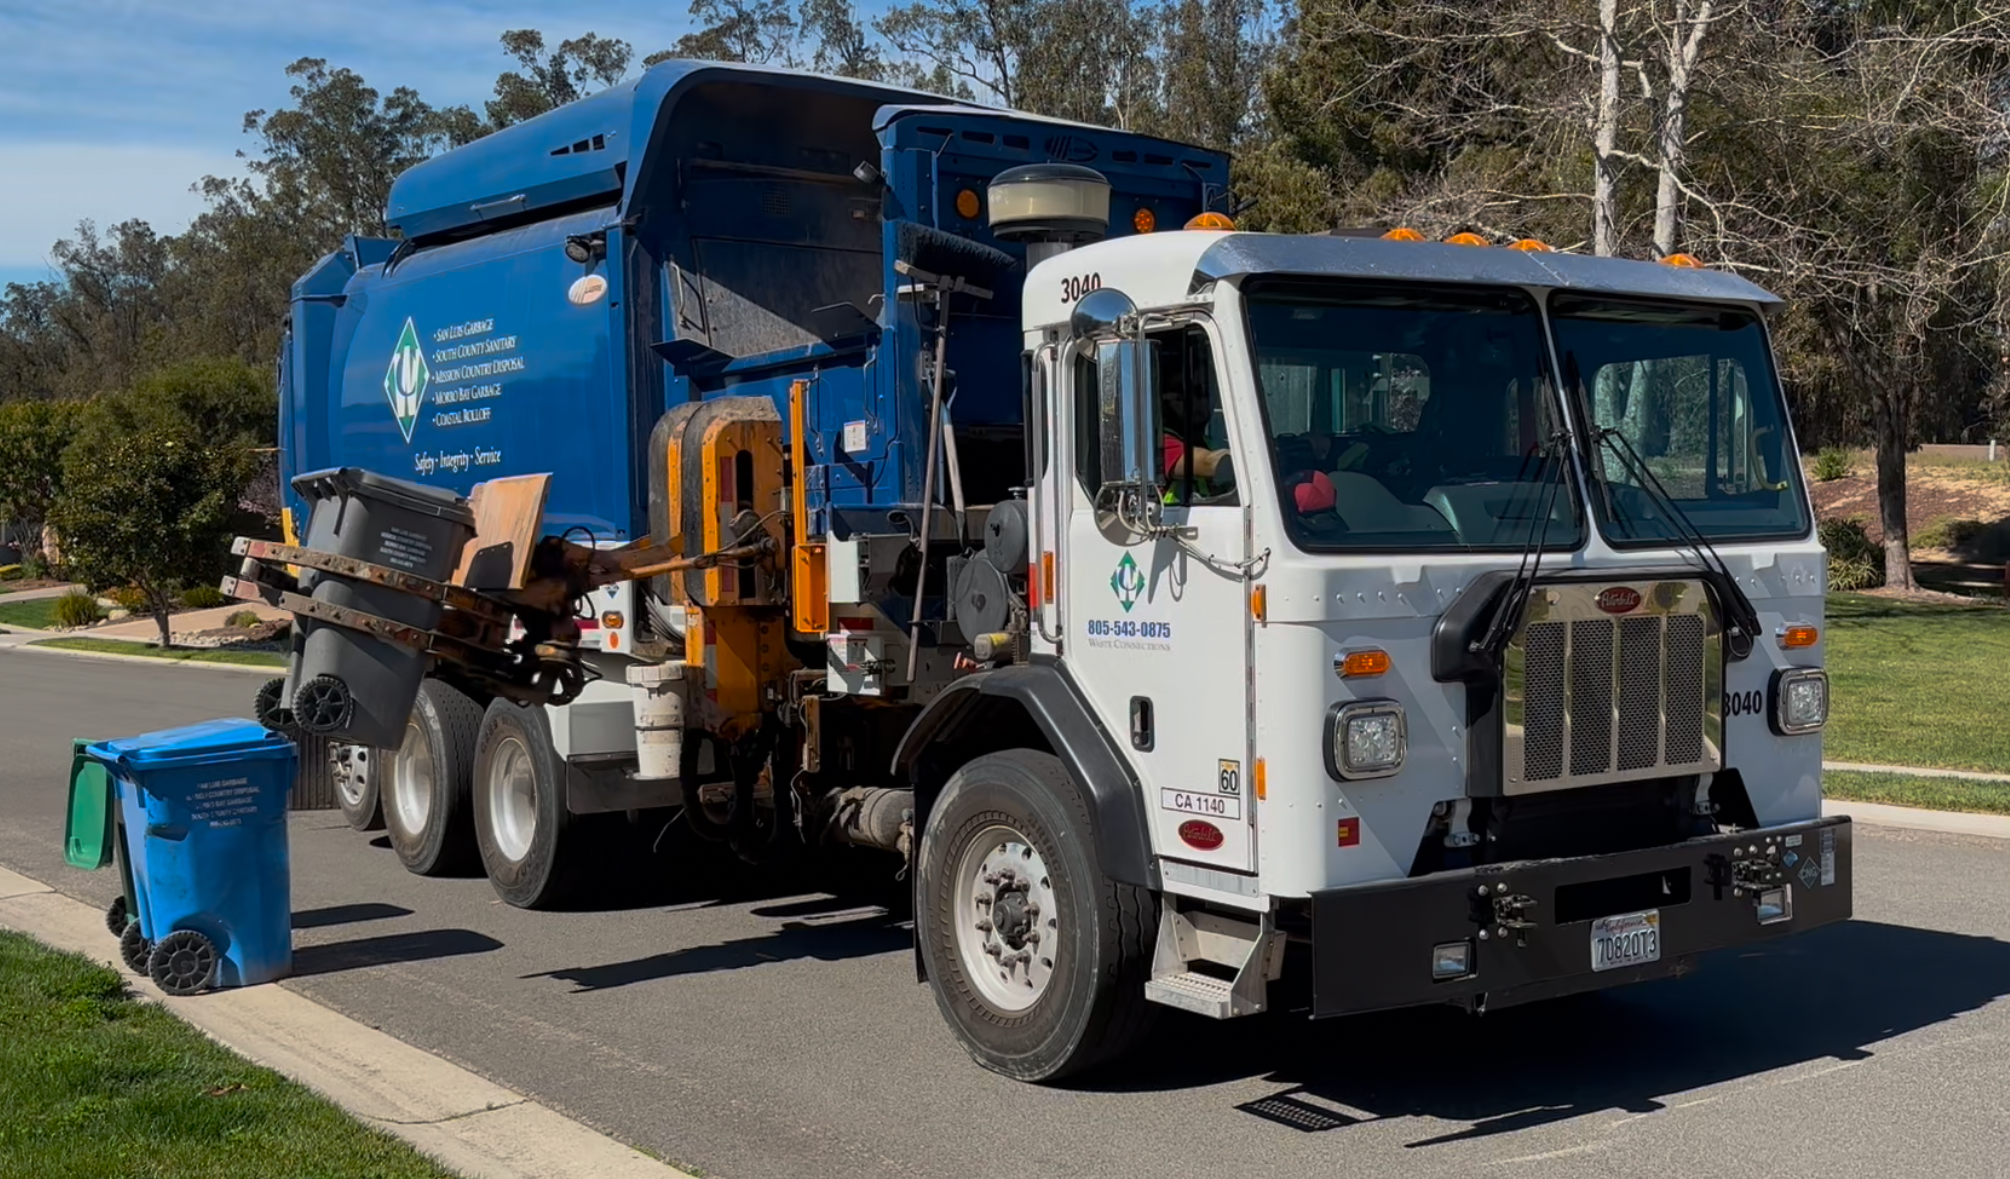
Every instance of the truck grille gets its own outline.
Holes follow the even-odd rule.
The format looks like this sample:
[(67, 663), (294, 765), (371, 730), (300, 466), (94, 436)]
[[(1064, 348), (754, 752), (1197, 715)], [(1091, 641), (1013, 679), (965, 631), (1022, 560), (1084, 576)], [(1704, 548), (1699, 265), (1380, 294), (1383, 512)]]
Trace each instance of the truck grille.
[(1503, 792), (1512, 795), (1641, 778), (1716, 771), (1721, 765), (1721, 634), (1702, 582), (1666, 581), (1639, 586), (1610, 583), (1543, 586), (1531, 595), (1523, 624), (1506, 651)]

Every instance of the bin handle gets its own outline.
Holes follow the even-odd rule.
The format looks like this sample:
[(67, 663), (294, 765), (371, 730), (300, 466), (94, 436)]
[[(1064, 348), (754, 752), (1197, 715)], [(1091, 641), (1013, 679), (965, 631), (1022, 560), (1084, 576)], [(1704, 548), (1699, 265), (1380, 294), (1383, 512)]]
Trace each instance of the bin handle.
[(155, 824), (151, 823), (147, 825), (145, 833), (147, 837), (177, 842), (186, 839), (189, 830), (187, 826), (179, 824)]

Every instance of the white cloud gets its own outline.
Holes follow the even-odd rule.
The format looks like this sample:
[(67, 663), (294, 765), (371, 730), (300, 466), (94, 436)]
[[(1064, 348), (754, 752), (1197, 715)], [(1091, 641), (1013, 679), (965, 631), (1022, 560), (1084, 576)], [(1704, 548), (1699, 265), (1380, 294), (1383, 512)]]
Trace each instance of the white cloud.
[(54, 241), (72, 235), (79, 220), (88, 218), (103, 226), (134, 218), (145, 220), (160, 234), (179, 233), (205, 206), (189, 187), (205, 175), (240, 175), (242, 163), (228, 153), (211, 149), (112, 143), (94, 144), (0, 140), (0, 255), (0, 268), (26, 268), (42, 266)]

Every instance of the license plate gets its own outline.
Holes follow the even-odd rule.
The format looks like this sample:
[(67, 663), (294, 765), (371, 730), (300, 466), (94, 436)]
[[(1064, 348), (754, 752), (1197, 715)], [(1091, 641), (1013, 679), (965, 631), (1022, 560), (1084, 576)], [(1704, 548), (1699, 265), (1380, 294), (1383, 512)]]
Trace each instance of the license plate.
[(1591, 965), (1594, 972), (1616, 969), (1659, 961), (1661, 956), (1659, 917), (1658, 909), (1598, 918), (1592, 923), (1590, 937)]

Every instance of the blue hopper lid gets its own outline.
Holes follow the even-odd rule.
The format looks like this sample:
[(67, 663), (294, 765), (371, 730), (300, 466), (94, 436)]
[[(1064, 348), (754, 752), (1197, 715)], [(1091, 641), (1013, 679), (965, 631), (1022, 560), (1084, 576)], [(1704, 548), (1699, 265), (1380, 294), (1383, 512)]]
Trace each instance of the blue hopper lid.
[(222, 718), (193, 725), (92, 744), (86, 753), (95, 760), (137, 770), (163, 765), (213, 761), (218, 763), (248, 759), (293, 757), (296, 753), (291, 742), (254, 721), (240, 718)]

